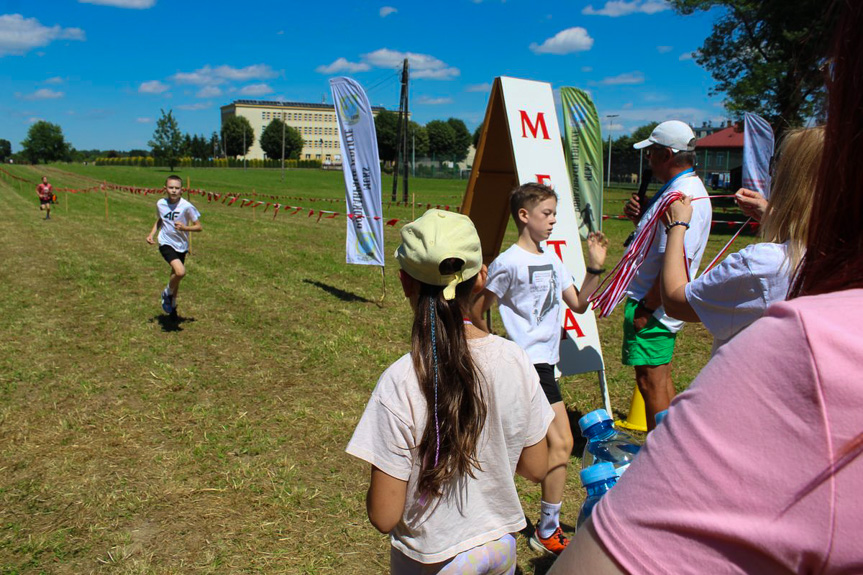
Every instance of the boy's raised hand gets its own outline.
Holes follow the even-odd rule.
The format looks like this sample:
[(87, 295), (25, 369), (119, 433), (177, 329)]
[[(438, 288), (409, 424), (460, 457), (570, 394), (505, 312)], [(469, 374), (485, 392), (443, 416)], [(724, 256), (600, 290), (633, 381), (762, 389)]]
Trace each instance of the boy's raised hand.
[(587, 267), (600, 268), (604, 265), (607, 253), (608, 241), (607, 237), (601, 232), (596, 231), (589, 234), (587, 238), (588, 252), (588, 258)]

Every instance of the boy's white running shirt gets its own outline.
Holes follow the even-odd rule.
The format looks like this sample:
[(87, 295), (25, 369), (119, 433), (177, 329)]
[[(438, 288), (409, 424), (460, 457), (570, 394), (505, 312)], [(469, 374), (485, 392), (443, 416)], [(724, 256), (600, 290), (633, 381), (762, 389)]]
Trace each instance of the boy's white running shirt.
[(572, 277), (558, 256), (549, 251), (538, 254), (531, 253), (514, 244), (494, 260), (489, 268), (486, 288), (498, 297), (500, 314), (509, 337), (526, 351), (533, 363), (558, 364), (563, 308), (561, 304), (562, 293), (573, 284)]
[(475, 479), (465, 475), (447, 485), (442, 498), (423, 497), (416, 488), (421, 466), (416, 450), (427, 425), (428, 407), (416, 376), (410, 354), (406, 354), (389, 367), (381, 376), (347, 447), (346, 452), (373, 465), (389, 475), (407, 482), (406, 502), (401, 521), (390, 534), (392, 546), (408, 557), (422, 563), (435, 563), (449, 559), (464, 551), (523, 529), (526, 523), (514, 479), (515, 470), (523, 449), (544, 439), (554, 414), (540, 386), (537, 373), (526, 354), (515, 343), (493, 335), (468, 340), (471, 356), (482, 377), (487, 416), (478, 442), (476, 456), (482, 470), (474, 470)]
[(169, 204), (165, 197), (157, 201), (157, 211), (162, 224), (158, 236), (159, 245), (168, 245), (178, 252), (187, 252), (189, 247), (188, 240), (188, 232), (176, 231), (175, 222), (179, 221), (186, 225), (190, 225), (200, 219), (200, 212), (189, 202), (181, 197), (176, 204)]

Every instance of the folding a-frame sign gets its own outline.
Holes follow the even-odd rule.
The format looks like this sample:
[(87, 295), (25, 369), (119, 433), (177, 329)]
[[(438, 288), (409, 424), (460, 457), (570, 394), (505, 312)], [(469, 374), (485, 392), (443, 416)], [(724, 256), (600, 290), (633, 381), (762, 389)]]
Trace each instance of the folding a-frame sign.
[[(474, 163), (461, 211), (472, 219), (478, 231), (482, 244), (484, 261), (487, 265), (499, 254), (505, 231), (510, 218), (509, 195), (513, 188), (526, 182), (540, 182), (551, 186), (559, 196), (557, 220), (552, 236), (545, 242), (545, 248), (553, 250), (562, 260), (577, 286), (581, 285), (586, 274), (572, 194), (551, 87), (545, 83), (499, 76), (494, 82)], [(595, 318), (591, 308), (583, 314), (574, 313), (564, 306), (562, 325), (566, 337), (562, 338), (558, 368), (564, 376), (594, 371), (598, 372), (600, 386), (606, 410), (612, 414), (605, 378), (604, 366)]]

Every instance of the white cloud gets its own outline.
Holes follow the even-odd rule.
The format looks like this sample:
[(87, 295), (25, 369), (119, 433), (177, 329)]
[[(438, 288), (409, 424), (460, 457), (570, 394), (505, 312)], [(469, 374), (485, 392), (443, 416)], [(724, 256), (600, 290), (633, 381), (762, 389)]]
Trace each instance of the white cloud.
[(340, 57), (330, 64), (318, 66), (316, 72), (329, 75), (341, 72), (350, 72), (352, 73), (370, 70), (370, 65), (365, 63), (360, 62), (356, 63), (348, 61), (345, 57)]
[(201, 98), (209, 98), (218, 97), (222, 95), (222, 90), (216, 86), (206, 86), (201, 89), (196, 93), (196, 97)]
[(439, 105), (452, 103), (452, 98), (446, 97), (437, 97), (421, 96), (416, 102), (417, 104), (424, 105)]
[(672, 46), (662, 45), (656, 47), (657, 51), (661, 54), (667, 53), (671, 51), (673, 48)]
[(389, 6), (385, 6), (380, 8), (379, 13), (382, 18), (384, 18), (389, 15), (397, 12), (397, 9), (393, 7)]
[(594, 85), (632, 85), (644, 83), (645, 79), (643, 73), (637, 70), (636, 72), (626, 73), (611, 77), (607, 77), (600, 81), (591, 83)]
[(44, 118), (36, 117), (31, 117), (27, 119), (27, 123), (32, 124), (36, 123), (36, 122), (44, 120), (42, 119)]
[(581, 68), (581, 72), (585, 73), (589, 73), (593, 71), (593, 68), (589, 66), (584, 66)]
[(178, 105), (177, 109), (189, 111), (195, 111), (200, 110), (207, 109), (211, 107), (211, 103), (194, 103), (196, 104)]
[(685, 52), (678, 57), (679, 61), (684, 61), (693, 60), (696, 55), (696, 52)]
[(148, 9), (155, 5), (156, 0), (77, 0), (81, 3), (100, 5), (131, 9)]
[(595, 40), (590, 37), (586, 29), (579, 27), (573, 27), (557, 33), (554, 37), (546, 39), (541, 45), (535, 43), (531, 43), (530, 50), (538, 54), (550, 54), (563, 55), (576, 52), (590, 50)]
[(664, 0), (608, 0), (601, 9), (594, 9), (592, 5), (588, 5), (582, 10), (582, 14), (589, 15), (599, 15), (613, 17), (624, 16), (637, 13), (653, 14), (670, 9), (669, 4)]
[(136, 118), (136, 123), (146, 124), (151, 123), (152, 119), (148, 117), (140, 117)]
[(86, 39), (84, 31), (79, 28), (63, 28), (58, 25), (50, 27), (42, 25), (36, 18), (25, 18), (20, 14), (5, 14), (0, 16), (0, 56), (9, 55), (22, 55), (34, 48), (47, 45), (56, 40), (71, 40), (82, 41)]
[(157, 80), (152, 81), (144, 82), (139, 86), (138, 93), (155, 94), (160, 94), (165, 92), (171, 88), (169, 86)]
[(204, 85), (212, 85), (221, 84), (227, 81), (246, 81), (256, 79), (265, 79), (272, 78), (278, 75), (270, 66), (263, 64), (259, 64), (240, 68), (235, 68), (225, 65), (219, 66), (214, 68), (208, 65), (190, 73), (179, 72), (170, 78), (177, 82), (185, 84)]
[(62, 77), (56, 76), (57, 77), (52, 77), (45, 80), (44, 83), (49, 84), (61, 84), (65, 81)]
[(442, 61), (430, 55), (407, 52), (402, 52), (383, 48), (362, 56), (363, 60), (371, 66), (382, 68), (398, 68), (406, 57), (409, 60), (412, 78), (419, 79), (430, 79), (447, 80), (452, 79), (460, 75), (460, 69), (448, 65)]
[(630, 103), (626, 103), (621, 107), (624, 109), (630, 109), (634, 106), (633, 105), (630, 101)]
[(273, 90), (268, 84), (264, 83), (259, 83), (245, 86), (239, 90), (239, 94), (243, 96), (259, 96), (269, 94), (273, 92)]
[(484, 83), (480, 84), (476, 84), (468, 85), (465, 89), (466, 92), (489, 92), (492, 87), (492, 83)]
[(30, 94), (24, 94), (16, 93), (16, 97), (25, 100), (37, 100), (58, 99), (64, 97), (64, 92), (51, 90), (46, 88), (41, 88)]

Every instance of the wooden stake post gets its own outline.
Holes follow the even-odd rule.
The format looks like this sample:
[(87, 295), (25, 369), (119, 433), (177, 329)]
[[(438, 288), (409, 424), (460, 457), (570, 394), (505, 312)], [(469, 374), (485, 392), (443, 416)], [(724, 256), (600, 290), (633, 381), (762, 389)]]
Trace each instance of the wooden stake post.
[[(586, 274), (568, 170), (566, 166), (551, 86), (545, 83), (502, 77), (494, 81), (472, 171), (461, 209), (474, 223), (481, 239), (484, 263), (490, 264), (499, 253), (510, 217), (509, 198), (511, 191), (520, 184), (531, 182), (543, 183), (552, 187), (558, 195), (557, 225), (543, 247), (560, 257), (577, 286), (581, 285)], [(563, 376), (597, 371), (606, 409), (611, 410), (604, 374), (604, 366), (595, 318), (591, 309), (577, 316), (561, 302), (565, 309), (563, 327), (566, 336), (561, 342), (558, 368)]]

